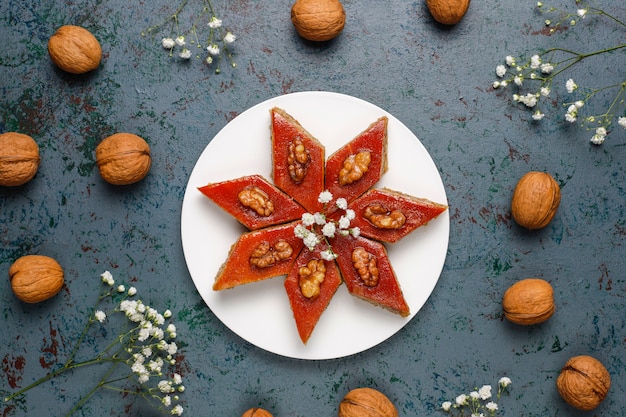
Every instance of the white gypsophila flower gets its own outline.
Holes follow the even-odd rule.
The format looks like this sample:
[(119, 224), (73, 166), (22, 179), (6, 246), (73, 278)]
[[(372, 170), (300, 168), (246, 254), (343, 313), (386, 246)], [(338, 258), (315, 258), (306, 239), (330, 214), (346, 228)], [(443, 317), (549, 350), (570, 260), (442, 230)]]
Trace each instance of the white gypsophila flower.
[(307, 227), (313, 225), (315, 222), (315, 218), (313, 214), (309, 213), (304, 213), (301, 217), (302, 224)]
[(619, 117), (618, 120), (618, 125), (626, 129), (626, 117)]
[(210, 55), (216, 56), (220, 54), (220, 50), (219, 46), (215, 44), (212, 44), (206, 47), (207, 50)]
[(138, 375), (138, 382), (144, 384), (148, 382), (150, 376), (148, 372), (146, 372)]
[(117, 288), (117, 292), (120, 293), (124, 293), (125, 291), (125, 286), (123, 285), (119, 285)]
[(173, 324), (171, 323), (167, 325), (166, 331), (169, 333), (176, 333), (176, 326)]
[(174, 390), (172, 386), (172, 382), (167, 380), (162, 380), (158, 382), (157, 387), (160, 391), (162, 393), (167, 394), (173, 392)]
[(359, 227), (355, 227), (350, 229), (350, 235), (355, 238), (359, 237), (360, 235), (360, 229)]
[(318, 197), (318, 201), (323, 204), (325, 204), (331, 201), (333, 197), (331, 193), (327, 190), (325, 190), (320, 193)]
[(166, 309), (163, 314), (163, 315), (165, 318), (169, 318), (172, 317), (172, 313), (171, 310), (167, 309)]
[(325, 224), (326, 224), (326, 218), (324, 214), (317, 212), (314, 214), (314, 218), (315, 224), (322, 226)]
[(466, 394), (462, 394), (458, 396), (457, 396), (455, 400), (455, 403), (460, 406), (460, 405), (464, 405), (466, 404), (468, 400), (468, 396)]
[(594, 144), (598, 145), (602, 144), (605, 140), (607, 133), (606, 129), (604, 127), (600, 127), (596, 129), (596, 133), (592, 136), (591, 141)]
[(492, 412), (496, 412), (494, 411), (498, 410), (498, 404), (492, 401), (490, 402), (488, 402), (485, 406), (486, 409)]
[(208, 23), (208, 25), (211, 29), (215, 29), (221, 27), (222, 25), (222, 20), (217, 18), (216, 16), (213, 16)]
[(331, 238), (335, 236), (336, 228), (335, 224), (331, 222), (330, 223), (326, 223), (322, 228), (322, 234), (326, 237)]
[(584, 19), (587, 13), (587, 9), (578, 9), (577, 12), (577, 16), (583, 19)]
[(480, 398), (480, 393), (479, 395), (478, 391), (472, 391), (471, 393), (470, 391), (469, 397), (473, 399), (477, 399), (476, 400)]
[(538, 121), (542, 120), (545, 116), (546, 115), (539, 110), (537, 110), (533, 113), (532, 118), (533, 120)]
[(223, 43), (229, 44), (233, 43), (236, 39), (236, 37), (233, 33), (229, 32), (227, 32), (227, 33), (224, 37), (223, 41), (225, 42)]
[(472, 412), (471, 417), (484, 417), (484, 414), (482, 413), (473, 413)]
[(546, 87), (541, 87), (540, 90), (540, 95), (545, 97), (549, 96), (550, 92), (551, 92), (550, 88)]
[(178, 46), (184, 46), (186, 44), (185, 37), (181, 35), (181, 36), (176, 37), (175, 42)]
[(164, 333), (163, 329), (159, 328), (160, 327), (156, 327), (151, 329), (151, 335), (154, 339), (159, 340), (160, 340), (164, 338)]
[(147, 368), (152, 372), (160, 372), (162, 367), (162, 364), (159, 364), (157, 361), (153, 360), (147, 364)]
[(579, 100), (575, 102), (574, 101), (574, 106), (578, 109), (582, 108), (584, 105), (584, 101), (580, 100)]
[(104, 311), (98, 310), (97, 310), (94, 315), (96, 319), (97, 320), (101, 323), (103, 323), (106, 319), (106, 314)]
[(516, 64), (516, 59), (512, 56), (509, 55), (505, 57), (505, 63), (510, 67), (515, 66)]
[(143, 355), (146, 357), (148, 357), (152, 356), (152, 350), (150, 346), (146, 346), (142, 348), (141, 353)]
[(161, 42), (164, 49), (166, 49), (170, 50), (175, 47), (176, 43), (177, 42), (173, 39), (169, 37), (165, 37), (167, 38), (163, 38)]
[(577, 84), (576, 84), (572, 78), (571, 78), (566, 81), (566, 89), (568, 93), (572, 93), (574, 90), (578, 88)]
[(179, 416), (183, 414), (183, 408), (181, 405), (177, 405), (171, 410), (171, 414)]
[(163, 405), (167, 407), (171, 406), (171, 397), (168, 395), (167, 395), (163, 397), (161, 401)]
[(319, 242), (319, 238), (314, 234), (313, 233), (309, 233), (303, 240), (304, 245), (310, 250), (313, 251)]
[(538, 56), (540, 55), (533, 55), (531, 58), (531, 60), (530, 65), (532, 69), (536, 69), (540, 67), (541, 63), (541, 58)]
[(343, 198), (338, 198), (336, 201), (336, 205), (339, 209), (346, 210), (348, 206), (347, 200), (346, 199), (342, 197)]
[(552, 64), (548, 63), (544, 63), (542, 64), (541, 65), (541, 72), (544, 74), (550, 74), (554, 70), (554, 66)]
[(211, 56), (207, 56), (206, 60), (205, 60), (207, 64), (211, 64), (213, 61), (213, 57)]
[(138, 341), (142, 342), (148, 339), (150, 335), (150, 330), (146, 328), (143, 328), (139, 330), (138, 335)]
[(327, 249), (321, 252), (320, 251), (320, 256), (323, 260), (330, 261), (331, 261), (337, 258), (337, 256), (331, 249)]
[(180, 374), (176, 373), (174, 373), (173, 378), (173, 383), (177, 385), (183, 384), (182, 383), (182, 378)]
[(485, 385), (481, 387), (478, 392), (481, 399), (482, 400), (486, 400), (490, 398), (491, 398), (492, 394), (491, 393), (492, 388), (491, 385)]
[(444, 401), (441, 406), (444, 411), (450, 411), (452, 404), (450, 401)]
[(111, 273), (108, 270), (101, 274), (101, 276), (102, 282), (110, 286), (113, 286), (114, 284), (114, 280)]
[(505, 66), (506, 65), (498, 65), (496, 68), (496, 75), (501, 78), (506, 74), (507, 70)]
[(137, 291), (138, 290), (134, 287), (130, 287), (128, 290), (127, 294), (130, 296), (132, 296), (136, 295)]
[(338, 222), (339, 229), (343, 229), (343, 230), (347, 229), (350, 225), (350, 219), (346, 218), (345, 216), (341, 216)]
[(179, 57), (183, 59), (189, 59), (191, 56), (191, 52), (189, 49), (185, 48), (179, 53)]
[(136, 308), (136, 311), (143, 314), (147, 311), (147, 308), (145, 304), (140, 300), (138, 300)]
[(168, 346), (167, 351), (168, 354), (173, 355), (177, 353), (178, 348), (175, 342), (171, 342)]
[(496, 89), (500, 87), (501, 86), (501, 82), (499, 81), (494, 81), (492, 85), (493, 88)]
[(501, 387), (505, 388), (509, 386), (512, 382), (510, 378), (506, 377), (501, 377), (498, 383)]
[(354, 220), (356, 215), (355, 214), (354, 210), (350, 209), (349, 209), (345, 211), (345, 216), (349, 221)]

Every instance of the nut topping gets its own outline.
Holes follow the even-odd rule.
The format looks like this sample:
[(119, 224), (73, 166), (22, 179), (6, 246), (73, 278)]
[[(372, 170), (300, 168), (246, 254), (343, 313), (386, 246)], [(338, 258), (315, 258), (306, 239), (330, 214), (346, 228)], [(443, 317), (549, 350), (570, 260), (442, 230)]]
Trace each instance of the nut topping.
[(371, 159), (371, 153), (368, 151), (362, 151), (360, 152), (349, 156), (344, 160), (343, 165), (338, 175), (339, 184), (343, 186), (351, 184), (361, 179), (368, 170)]
[(295, 183), (301, 183), (306, 175), (307, 167), (310, 158), (309, 153), (304, 144), (300, 138), (296, 138), (288, 145), (288, 154), (287, 158), (288, 164), (288, 169), (290, 176)]
[(380, 204), (370, 204), (363, 212), (363, 217), (369, 221), (374, 227), (382, 229), (399, 229), (406, 223), (406, 217), (401, 211), (397, 210), (389, 211), (387, 208)]
[(290, 257), (293, 253), (293, 249), (289, 243), (283, 240), (279, 240), (273, 247), (267, 242), (263, 242), (254, 249), (250, 256), (250, 264), (259, 268), (265, 268), (270, 267), (281, 261)]
[(274, 211), (274, 205), (267, 194), (262, 190), (255, 186), (244, 189), (240, 193), (239, 191), (238, 198), (243, 205), (252, 209), (261, 216), (266, 217), (271, 215)]
[(309, 299), (317, 297), (320, 293), (320, 287), (325, 278), (326, 268), (324, 261), (320, 259), (312, 259), (304, 266), (300, 267), (298, 271), (300, 288), (303, 296)]
[(360, 277), (366, 286), (373, 287), (377, 285), (379, 278), (379, 271), (377, 267), (377, 261), (375, 256), (364, 249), (365, 248), (358, 247), (352, 252), (352, 262)]

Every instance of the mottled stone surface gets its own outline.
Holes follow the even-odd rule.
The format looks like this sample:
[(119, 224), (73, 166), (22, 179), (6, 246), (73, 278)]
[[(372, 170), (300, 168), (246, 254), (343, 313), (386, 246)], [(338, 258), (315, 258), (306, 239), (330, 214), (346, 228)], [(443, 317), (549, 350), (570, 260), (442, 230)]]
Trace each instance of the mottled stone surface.
[[(99, 291), (98, 275), (105, 270), (137, 287), (143, 300), (160, 309), (171, 308), (178, 328), (180, 370), (187, 388), (183, 396), (186, 415), (239, 415), (252, 406), (262, 406), (278, 416), (331, 416), (347, 391), (363, 385), (379, 389), (395, 403), (401, 416), (441, 415), (440, 403), (505, 375), (513, 379), (512, 393), (498, 401), (506, 416), (626, 416), (626, 316), (625, 312), (626, 164), (625, 130), (616, 128), (600, 148), (589, 144), (590, 132), (564, 123), (561, 102), (570, 100), (560, 80), (544, 109), (551, 120), (533, 123), (529, 111), (510, 103), (511, 90), (493, 91), (494, 69), (508, 54), (530, 54), (556, 44), (585, 52), (623, 39), (624, 29), (590, 16), (576, 28), (566, 26), (550, 37), (531, 2), (475, 1), (460, 24), (449, 28), (434, 23), (422, 1), (343, 1), (348, 20), (344, 32), (333, 41), (317, 45), (298, 38), (289, 20), (289, 2), (241, 0), (213, 2), (217, 13), (238, 37), (233, 49), (238, 67), (234, 70), (224, 61), (219, 75), (197, 58), (183, 63), (160, 48), (158, 36), (142, 38), (141, 31), (165, 19), (177, 7), (177, 1), (6, 1), (0, 3), (0, 132), (17, 131), (31, 135), (40, 145), (42, 161), (37, 176), (23, 187), (0, 189), (0, 261), (2, 317), (0, 391), (3, 397), (57, 367), (68, 356)], [(352, 357), (326, 361), (301, 361), (279, 357), (252, 346), (227, 329), (202, 302), (187, 271), (180, 241), (180, 212), (186, 181), (201, 151), (224, 125), (249, 107), (280, 94), (309, 90), (335, 91), (366, 99), (396, 116), (420, 138), (438, 166), (449, 197), (451, 226), (449, 251), (439, 283), (425, 306), (403, 330), (382, 344)], [(101, 139), (118, 131), (134, 132), (150, 142), (154, 164), (147, 179), (129, 187), (113, 187), (100, 180), (93, 151)], [(562, 203), (554, 220), (546, 229), (530, 232), (519, 228), (510, 217), (509, 200), (518, 178), (531, 169), (551, 172), (562, 187)], [(570, 356), (590, 354), (604, 363), (614, 380), (607, 399), (592, 413), (577, 412), (560, 400), (555, 384), (560, 368)], [(37, 305), (22, 304), (11, 293), (7, 270), (15, 259), (32, 252), (56, 258), (66, 270), (66, 285), (55, 298)], [(64, 376), (38, 387), (19, 400), (1, 404), (2, 416), (62, 416), (98, 377), (98, 370)], [(104, 50), (103, 62), (96, 72), (76, 77), (54, 68), (45, 50), (48, 38), (62, 24), (82, 25), (96, 35)], [(504, 321), (500, 305), (502, 294), (516, 280), (541, 276), (554, 285), (557, 311), (548, 322), (523, 328)], [(141, 399), (104, 390), (75, 415), (152, 416)], [(615, 53), (570, 71), (580, 85), (594, 87), (623, 81), (624, 53)], [(625, 18), (622, 0), (606, 0), (607, 8)], [(592, 105), (598, 113), (613, 97), (600, 95)], [(198, 12), (203, 2), (189, 0), (188, 11)], [(87, 354), (97, 346), (95, 334), (86, 345)], [(560, 0), (556, 3), (575, 9), (574, 1)], [(185, 14), (181, 27), (192, 18)]]

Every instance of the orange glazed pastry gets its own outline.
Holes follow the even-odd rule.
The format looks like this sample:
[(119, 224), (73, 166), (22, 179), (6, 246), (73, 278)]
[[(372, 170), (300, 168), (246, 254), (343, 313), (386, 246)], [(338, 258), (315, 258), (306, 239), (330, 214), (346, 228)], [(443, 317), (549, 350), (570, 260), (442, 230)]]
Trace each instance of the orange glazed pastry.
[(244, 233), (232, 247), (227, 259), (220, 269), (213, 285), (213, 290), (224, 290), (240, 285), (259, 281), (286, 274), (290, 271), (303, 246), (303, 241), (295, 236), (293, 230), (295, 224), (287, 222), (287, 224), (266, 228), (256, 231)]
[(325, 149), (323, 145), (309, 133), (292, 117), (283, 110), (278, 108), (271, 108), (271, 137), (272, 145), (273, 179), (276, 186), (291, 196), (311, 213), (322, 210), (322, 205), (318, 200), (318, 195), (323, 191), (324, 183)]
[(303, 249), (286, 279), (284, 284), (290, 303), (299, 335), (303, 343), (307, 342), (322, 314), (327, 307), (341, 282), (340, 274), (335, 261), (326, 261), (322, 259), (314, 252)]
[(333, 248), (338, 255), (336, 259), (344, 281), (348, 290), (351, 294), (369, 302), (405, 317), (409, 315), (410, 311), (384, 247), (381, 243), (360, 236), (358, 237), (336, 237), (331, 242)]
[(202, 193), (231, 215), (249, 229), (254, 230), (268, 226), (275, 225), (299, 219), (305, 210), (289, 196), (279, 190), (260, 175), (251, 175), (232, 180), (209, 184), (198, 188)]
[(370, 190), (349, 205), (357, 215), (350, 225), (359, 227), (361, 235), (385, 242), (394, 243), (401, 239), (419, 227), (425, 225), (431, 220), (437, 217), (447, 209), (447, 205), (436, 203), (424, 198), (419, 198), (385, 188)]
[(330, 156), (326, 164), (325, 188), (336, 198), (344, 198), (349, 202), (358, 197), (378, 182), (387, 169), (387, 127), (388, 121), (387, 117), (381, 117), (353, 139)]

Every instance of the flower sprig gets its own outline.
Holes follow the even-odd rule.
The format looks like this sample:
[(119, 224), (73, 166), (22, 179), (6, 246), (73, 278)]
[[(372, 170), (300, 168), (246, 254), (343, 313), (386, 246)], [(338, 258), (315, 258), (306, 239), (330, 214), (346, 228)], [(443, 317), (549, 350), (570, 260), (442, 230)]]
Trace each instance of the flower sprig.
[[(294, 232), (297, 237), (302, 239), (305, 245), (310, 251), (314, 251), (320, 243), (325, 242), (327, 247), (319, 253), (322, 259), (329, 261), (336, 259), (337, 255), (333, 250), (328, 240), (338, 234), (345, 236), (350, 235), (357, 238), (360, 234), (360, 229), (357, 227), (350, 228), (350, 222), (355, 218), (355, 214), (352, 209), (348, 209), (348, 205), (345, 198), (339, 198), (334, 202), (338, 209), (344, 210), (344, 214), (336, 221), (328, 219), (325, 214), (319, 212), (313, 213), (304, 213), (301, 218), (301, 223), (294, 228)], [(318, 195), (318, 201), (326, 206), (333, 201), (332, 193), (326, 190)]]
[[(492, 83), (495, 90), (514, 85), (519, 91), (512, 95), (513, 101), (522, 104), (533, 111), (532, 120), (541, 121), (546, 116), (541, 107), (541, 99), (547, 99), (551, 95), (555, 79), (578, 63), (588, 58), (610, 53), (626, 51), (626, 43), (616, 45), (591, 52), (579, 52), (559, 47), (553, 47), (533, 55), (527, 59), (520, 59), (510, 55), (505, 58), (505, 62), (496, 66), (497, 80)], [(594, 131), (591, 142), (597, 145), (602, 144), (616, 120), (618, 127), (626, 129), (626, 79), (618, 83), (595, 88), (581, 88), (570, 76), (563, 85), (568, 93), (574, 95), (576, 99), (562, 103), (565, 109), (564, 118), (568, 123), (579, 123), (581, 127)], [(544, 24), (550, 28), (549, 32), (552, 34), (569, 22), (570, 27), (575, 27), (577, 23), (589, 16), (605, 16), (619, 26), (626, 27), (626, 23), (601, 9), (585, 5), (581, 1), (577, 0), (578, 8), (575, 13), (562, 12), (553, 7), (547, 7), (541, 2), (537, 3), (538, 9), (544, 13), (561, 13), (561, 18), (555, 22), (551, 19), (545, 19)], [(608, 94), (612, 90), (615, 95), (604, 113), (582, 116), (583, 107), (598, 94)], [(526, 94), (520, 91), (530, 83), (534, 83), (535, 88), (531, 88)]]
[[(468, 394), (461, 394), (456, 397), (454, 401), (444, 401), (441, 406), (442, 410), (449, 413), (460, 417), (464, 416), (466, 409), (470, 417), (484, 417), (486, 414), (490, 416), (495, 416), (499, 408), (492, 395), (492, 385), (483, 385), (481, 388), (473, 390)], [(498, 383), (498, 391), (496, 395), (496, 400), (499, 400), (501, 395), (507, 391), (512, 382), (509, 377), (501, 377)]]
[[(109, 364), (109, 369), (104, 375), (65, 415), (69, 416), (80, 409), (99, 389), (107, 389), (143, 397), (158, 410), (167, 414), (181, 416), (184, 410), (180, 402), (180, 395), (185, 389), (181, 375), (174, 372), (178, 347), (174, 339), (177, 337), (176, 326), (172, 323), (165, 323), (173, 316), (170, 310), (161, 313), (135, 297), (137, 289), (131, 286), (127, 289), (125, 285), (116, 285), (110, 272), (106, 271), (100, 275), (103, 289), (86, 324), (73, 349), (62, 366), (18, 391), (5, 398), (5, 402), (16, 399), (41, 384), (69, 371), (87, 366)], [(115, 339), (94, 357), (86, 360), (77, 360), (77, 355), (81, 344), (93, 326), (107, 324), (116, 315), (121, 315), (124, 325)], [(101, 307), (101, 303), (116, 301), (120, 303), (108, 313)], [(127, 388), (127, 381), (135, 381), (140, 384), (139, 388)], [(154, 385), (148, 384), (155, 381)]]
[(169, 31), (160, 41), (162, 48), (169, 52), (170, 57), (177, 56), (183, 60), (188, 60), (193, 56), (204, 61), (208, 65), (215, 64), (215, 73), (221, 73), (220, 65), (222, 56), (226, 56), (231, 67), (235, 68), (237, 65), (233, 58), (231, 47), (237, 37), (223, 26), (223, 21), (217, 15), (210, 0), (201, 0), (201, 12), (194, 18), (189, 27), (181, 27), (181, 17), (190, 0), (183, 0), (177, 9), (162, 22), (143, 31), (142, 36), (151, 35), (162, 30)]

